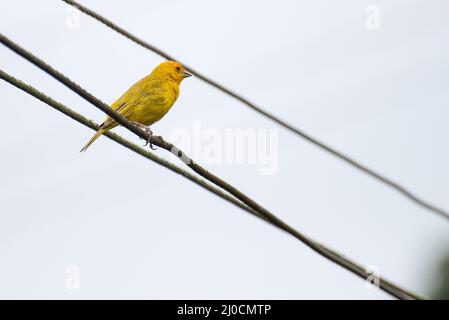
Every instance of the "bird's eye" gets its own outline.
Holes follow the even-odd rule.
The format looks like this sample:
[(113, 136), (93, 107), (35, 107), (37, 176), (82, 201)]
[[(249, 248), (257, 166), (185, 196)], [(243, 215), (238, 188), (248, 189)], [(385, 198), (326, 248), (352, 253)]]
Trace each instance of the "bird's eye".
[(180, 67), (178, 67), (180, 66), (176, 67), (176, 71), (179, 72), (180, 72)]

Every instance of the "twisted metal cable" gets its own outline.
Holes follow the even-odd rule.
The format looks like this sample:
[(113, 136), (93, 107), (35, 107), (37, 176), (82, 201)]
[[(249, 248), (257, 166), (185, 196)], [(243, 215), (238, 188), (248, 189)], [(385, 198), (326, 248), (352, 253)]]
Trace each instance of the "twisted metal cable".
[[(195, 172), (213, 184), (228, 192), (260, 215), (269, 223), (283, 230), (297, 239), (306, 245), (315, 252), (342, 267), (348, 270), (361, 278), (366, 279), (368, 275), (366, 269), (361, 265), (325, 246), (293, 228), (245, 194), (236, 188), (196, 163), (181, 150), (172, 144), (167, 142), (161, 136), (153, 136), (151, 140), (153, 144), (173, 153), (183, 160), (184, 163)], [(46, 63), (12, 41), (2, 34), (0, 34), (0, 42), (13, 51), (38, 67), (104, 112), (123, 126), (147, 141), (150, 138), (147, 132), (143, 131), (103, 102), (61, 73)], [(416, 294), (406, 290), (386, 279), (382, 278), (379, 284), (379, 288), (395, 297), (402, 299), (423, 299)], [(4, 72), (1, 72), (0, 77), (7, 80)]]
[[(340, 151), (324, 143), (298, 128), (281, 119), (277, 116), (263, 109), (241, 95), (208, 77), (189, 66), (182, 63), (188, 71), (206, 83), (241, 102), (258, 113), (271, 120), (314, 145), (324, 150), (355, 168), (398, 192), (407, 198), (415, 204), (440, 216), (449, 220), (449, 212), (421, 198), (405, 187), (389, 178), (377, 172)], [(88, 8), (73, 0), (61, 0), (74, 7), (105, 25), (130, 40), (168, 60), (180, 61), (162, 50), (132, 34), (96, 12)]]
[[(263, 219), (258, 213), (219, 188), (212, 186), (205, 181), (185, 170), (137, 145), (110, 131), (108, 131), (102, 135), (104, 135), (115, 142), (148, 159), (187, 179), (205, 189), (253, 215)], [(48, 105), (58, 111), (78, 122), (96, 131), (101, 127), (93, 121), (88, 119), (65, 105), (55, 100), (42, 92), (10, 75), (2, 70), (0, 70), (0, 78)]]

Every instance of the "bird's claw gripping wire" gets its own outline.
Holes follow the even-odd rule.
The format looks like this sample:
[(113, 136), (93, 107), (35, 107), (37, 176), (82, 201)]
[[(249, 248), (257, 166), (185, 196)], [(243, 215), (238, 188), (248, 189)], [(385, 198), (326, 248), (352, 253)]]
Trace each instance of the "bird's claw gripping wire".
[[(157, 148), (153, 146), (152, 141), (154, 135), (152, 131), (149, 127), (137, 122), (134, 122), (134, 124), (135, 124), (144, 131), (148, 134), (148, 138), (146, 142), (143, 146), (145, 147), (145, 146), (149, 145), (149, 147), (153, 150), (157, 150)], [(142, 137), (141, 139), (143, 139)]]
[(154, 150), (158, 149), (157, 148), (153, 146), (152, 142), (153, 136), (154, 136), (152, 131), (149, 127), (145, 127), (144, 131), (148, 133), (148, 138), (145, 144), (143, 145), (145, 146), (149, 145), (150, 149)]
[(148, 139), (146, 143), (143, 145), (145, 146), (149, 145), (150, 149), (155, 150), (157, 150), (157, 148), (153, 146), (152, 142), (153, 134), (152, 132), (148, 127), (149, 131), (147, 131), (149, 135)]

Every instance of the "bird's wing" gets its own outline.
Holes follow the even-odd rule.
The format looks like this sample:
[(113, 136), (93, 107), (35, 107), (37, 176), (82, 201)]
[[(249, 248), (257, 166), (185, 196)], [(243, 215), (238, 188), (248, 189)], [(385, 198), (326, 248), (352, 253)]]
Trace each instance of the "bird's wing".
[[(126, 117), (126, 116), (131, 110), (130, 105), (125, 101), (121, 102), (120, 104), (117, 104), (118, 101), (112, 105), (112, 108), (117, 112), (122, 115)], [(114, 127), (118, 124), (117, 123), (114, 119), (108, 116), (104, 122), (101, 125), (102, 128), (107, 128), (109, 129)]]
[[(141, 87), (143, 86), (145, 78), (144, 78), (137, 82), (131, 87), (118, 99), (110, 107), (120, 114), (126, 117), (129, 115), (134, 107), (139, 104), (139, 100), (142, 98)], [(103, 121), (102, 127), (112, 127), (117, 125), (115, 120), (108, 116), (104, 122)]]
[[(116, 111), (125, 117), (127, 117), (131, 114), (135, 107), (143, 105), (153, 108), (166, 104), (167, 98), (165, 92), (166, 88), (162, 85), (160, 80), (148, 78), (143, 78), (126, 91), (117, 101), (113, 103), (111, 107)], [(115, 127), (117, 124), (115, 120), (109, 117), (108, 116), (103, 125), (103, 127)]]

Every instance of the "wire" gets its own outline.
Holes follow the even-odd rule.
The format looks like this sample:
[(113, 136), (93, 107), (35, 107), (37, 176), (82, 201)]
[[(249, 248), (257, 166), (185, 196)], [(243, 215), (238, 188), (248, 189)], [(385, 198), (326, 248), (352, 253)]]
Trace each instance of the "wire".
[[(241, 95), (217, 82), (197, 71), (191, 67), (183, 63), (186, 69), (198, 78), (226, 94), (236, 99), (245, 105), (283, 127), (336, 157), (371, 177), (392, 188), (410, 200), (417, 205), (439, 215), (444, 218), (449, 219), (449, 212), (430, 203), (422, 199), (412, 192), (403, 186), (389, 178), (377, 172), (347, 155), (313, 137), (302, 130), (290, 124), (271, 113), (263, 109)], [(166, 59), (180, 61), (162, 50), (135, 36), (99, 14), (75, 1), (71, 0), (61, 0), (64, 2), (75, 7), (82, 12), (90, 16), (108, 27), (139, 45), (157, 54)]]
[[(104, 135), (123, 146), (148, 159), (168, 169), (173, 172), (178, 174), (218, 196), (244, 210), (251, 214), (263, 219), (258, 213), (233, 197), (219, 189), (210, 185), (205, 181), (192, 174), (187, 171), (160, 157), (123, 138), (119, 135), (109, 131), (104, 134)], [(43, 102), (76, 121), (96, 131), (101, 127), (93, 121), (88, 119), (61, 103), (55, 100), (34, 88), (8, 74), (2, 70), (0, 70), (0, 78), (11, 84), (34, 97)]]
[[(227, 191), (255, 211), (267, 221), (288, 233), (302, 242), (317, 253), (335, 263), (364, 279), (368, 276), (365, 268), (333, 250), (328, 248), (296, 230), (290, 226), (236, 188), (211, 173), (196, 163), (177, 147), (165, 141), (162, 137), (154, 136), (152, 140), (153, 144), (158, 146), (177, 155), (191, 169), (207, 180)], [(123, 126), (145, 140), (149, 139), (148, 133), (141, 130), (114, 110), (71, 80), (35, 56), (0, 33), (0, 42), (13, 51), (41, 69), (104, 112)], [(422, 299), (421, 297), (404, 289), (383, 278), (379, 283), (379, 288), (397, 298), (402, 299)]]
[[(111, 132), (105, 134), (109, 138), (147, 158), (158, 163), (196, 183), (226, 200), (229, 201), (248, 212), (253, 214), (260, 218), (266, 220), (256, 212), (235, 199), (215, 188), (210, 186), (202, 180), (160, 158), (115, 134)], [(64, 105), (45, 95), (45, 94), (0, 70), (0, 78), (6, 81), (31, 95), (61, 112), (73, 119), (95, 130), (99, 127), (97, 124), (85, 118)], [(314, 242), (315, 246), (319, 247), (327, 252), (328, 255), (341, 257), (341, 255), (330, 249), (326, 248), (322, 245)], [(403, 298), (413, 298), (417, 299), (418, 297), (411, 294), (407, 297), (400, 297)], [(352, 266), (352, 261), (348, 265)]]

